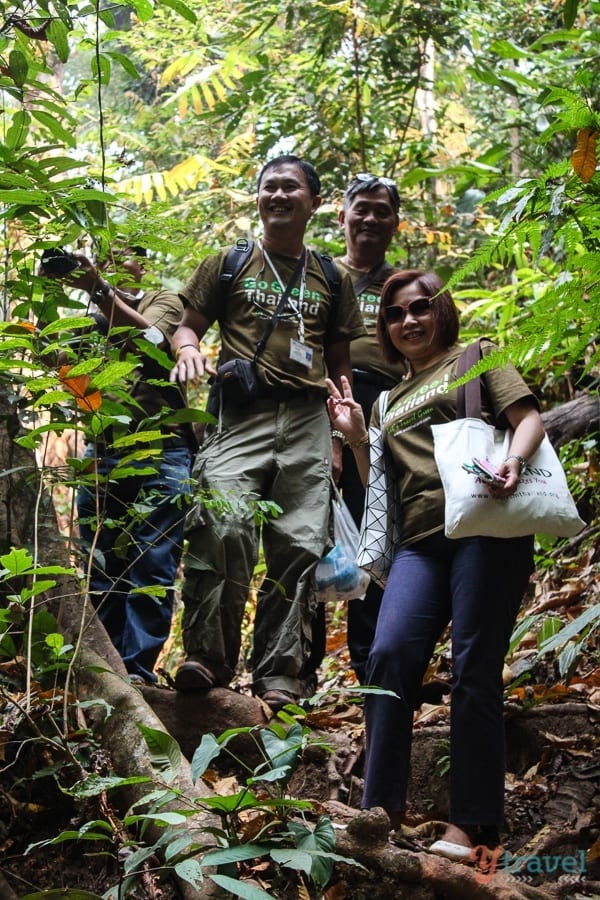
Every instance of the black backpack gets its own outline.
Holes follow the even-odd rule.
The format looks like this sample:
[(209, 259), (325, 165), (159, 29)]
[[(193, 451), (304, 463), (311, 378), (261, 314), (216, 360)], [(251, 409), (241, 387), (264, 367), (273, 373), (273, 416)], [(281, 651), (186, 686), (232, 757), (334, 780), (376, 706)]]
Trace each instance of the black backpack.
[[(254, 240), (239, 239), (236, 243), (228, 252), (220, 276), (221, 298), (224, 302), (227, 298), (233, 282), (254, 249)], [(319, 263), (328, 282), (332, 298), (332, 312), (334, 312), (340, 297), (341, 276), (338, 269), (330, 256), (315, 251), (311, 251)]]

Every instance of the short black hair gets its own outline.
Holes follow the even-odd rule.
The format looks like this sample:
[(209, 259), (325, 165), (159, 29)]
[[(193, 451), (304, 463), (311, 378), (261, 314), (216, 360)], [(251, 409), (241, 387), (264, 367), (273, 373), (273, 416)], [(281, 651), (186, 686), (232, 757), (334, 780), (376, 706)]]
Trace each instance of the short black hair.
[(261, 182), (266, 172), (272, 168), (276, 168), (283, 165), (290, 164), (297, 166), (303, 171), (312, 196), (320, 196), (321, 186), (320, 178), (312, 165), (306, 161), (294, 155), (288, 154), (274, 158), (265, 163), (259, 174), (257, 181), (257, 190), (260, 190)]
[(396, 184), (390, 179), (372, 175), (358, 175), (350, 183), (344, 195), (343, 202), (343, 206), (344, 210), (349, 209), (358, 194), (374, 192), (383, 186), (387, 191), (394, 213), (398, 216), (400, 207), (400, 197)]
[(391, 275), (383, 285), (376, 327), (377, 338), (385, 360), (389, 363), (399, 362), (404, 358), (391, 341), (385, 319), (385, 309), (391, 305), (396, 292), (416, 282), (425, 297), (435, 298), (431, 306), (431, 312), (437, 333), (444, 345), (449, 348), (457, 342), (459, 331), (459, 315), (450, 292), (444, 289), (444, 285), (440, 277), (434, 272), (427, 272), (416, 269), (402, 270)]

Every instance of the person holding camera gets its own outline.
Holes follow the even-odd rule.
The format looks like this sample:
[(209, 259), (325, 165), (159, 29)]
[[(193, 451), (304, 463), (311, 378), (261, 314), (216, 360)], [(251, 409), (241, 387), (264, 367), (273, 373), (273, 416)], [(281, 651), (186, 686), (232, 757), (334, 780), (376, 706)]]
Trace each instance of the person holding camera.
[[(89, 597), (126, 667), (132, 683), (156, 683), (155, 664), (170, 631), (174, 596), (174, 583), (182, 554), (184, 513), (190, 496), (190, 476), (192, 453), (197, 447), (189, 424), (169, 423), (169, 414), (187, 405), (181, 387), (169, 383), (167, 370), (143, 349), (149, 345), (168, 351), (170, 339), (183, 315), (183, 303), (176, 293), (165, 290), (144, 291), (140, 286), (144, 273), (144, 250), (127, 248), (112, 254), (111, 262), (118, 271), (118, 284), (109, 283), (90, 259), (81, 254), (45, 253), (39, 274), (67, 278), (69, 287), (85, 291), (94, 305), (91, 313), (97, 328), (110, 342), (139, 354), (141, 363), (128, 390), (131, 401), (120, 405), (107, 428), (99, 435), (90, 435), (84, 456), (90, 460), (89, 472), (77, 493), (78, 521), (82, 547), (91, 555)], [(144, 430), (163, 431), (151, 458), (130, 458), (136, 447), (129, 444), (121, 451), (112, 444), (118, 437)], [(153, 445), (142, 441), (138, 449), (148, 451)], [(125, 456), (127, 472), (120, 476)]]
[[(321, 202), (319, 177), (310, 163), (288, 154), (267, 162), (258, 176), (257, 208), (264, 230), (223, 299), (221, 277), (227, 251), (203, 259), (181, 294), (187, 307), (171, 344), (177, 361), (170, 377), (182, 383), (210, 374), (217, 377), (219, 426), (208, 430), (192, 471), (203, 500), (188, 513), (186, 531), (189, 544), (184, 558), (183, 635), (186, 658), (175, 675), (175, 687), (184, 692), (229, 685), (238, 663), (243, 615), (262, 539), (266, 567), (256, 610), (252, 657), (253, 691), (275, 710), (303, 696), (302, 673), (310, 647), (312, 610), (310, 606), (312, 570), (330, 544), (329, 532), (332, 441), (326, 407), (326, 373), (339, 385), (341, 374), (351, 378), (349, 342), (365, 334), (362, 319), (349, 276), (339, 275), (339, 287), (333, 288), (316, 254), (303, 244), (307, 224)], [(201, 353), (198, 344), (212, 323), (218, 322), (222, 339), (219, 375)]]
[[(459, 319), (453, 300), (436, 273), (408, 270), (391, 275), (383, 287), (376, 329), (385, 360), (405, 363), (409, 372), (390, 392), (382, 422), (378, 402), (373, 406), (372, 423), (382, 430), (396, 476), (396, 496), (402, 515), (402, 531), (389, 574), (365, 671), (367, 682), (391, 693), (369, 694), (365, 700), (366, 752), (362, 808), (384, 807), (394, 828), (400, 828), (405, 815), (414, 710), (424, 675), (436, 643), (451, 620), (453, 672), (450, 730), (450, 813), (446, 833), (429, 850), (456, 859), (468, 859), (476, 844), (497, 845), (503, 818), (504, 782), (503, 663), (522, 597), (533, 569), (533, 536), (504, 539), (478, 536), (452, 540), (445, 536), (444, 491), (435, 460), (431, 425), (456, 419), (457, 391), (452, 387), (462, 350), (458, 347)], [(489, 489), (502, 501), (515, 492), (526, 462), (541, 443), (544, 432), (537, 401), (511, 364), (484, 372), (482, 418), (514, 429), (509, 454), (498, 468), (499, 478)], [(341, 430), (354, 449), (357, 467), (365, 486), (369, 475), (369, 441), (364, 414), (346, 381), (342, 391), (330, 381), (329, 411), (334, 428)], [(484, 354), (490, 351), (491, 343), (485, 342)]]

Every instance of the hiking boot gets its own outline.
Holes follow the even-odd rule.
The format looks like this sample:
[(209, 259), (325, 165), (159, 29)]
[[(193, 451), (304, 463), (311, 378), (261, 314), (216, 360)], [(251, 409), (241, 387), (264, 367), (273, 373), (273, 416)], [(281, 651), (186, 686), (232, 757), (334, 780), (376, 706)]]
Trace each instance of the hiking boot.
[(205, 666), (201, 663), (193, 660), (188, 660), (181, 665), (177, 671), (174, 680), (175, 689), (181, 692), (196, 692), (209, 690), (217, 685), (217, 680), (213, 673)]
[(273, 712), (277, 712), (284, 708), (287, 704), (297, 704), (300, 699), (290, 692), (284, 690), (274, 689), (270, 689), (259, 695), (260, 698), (271, 708)]

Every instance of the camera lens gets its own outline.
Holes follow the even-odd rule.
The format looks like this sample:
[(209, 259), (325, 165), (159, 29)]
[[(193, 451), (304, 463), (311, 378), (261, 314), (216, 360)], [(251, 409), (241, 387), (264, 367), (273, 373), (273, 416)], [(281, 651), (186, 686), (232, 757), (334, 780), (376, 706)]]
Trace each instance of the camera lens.
[(78, 262), (74, 255), (58, 248), (54, 248), (45, 250), (41, 258), (41, 265), (45, 273), (57, 276), (66, 276), (78, 268)]

